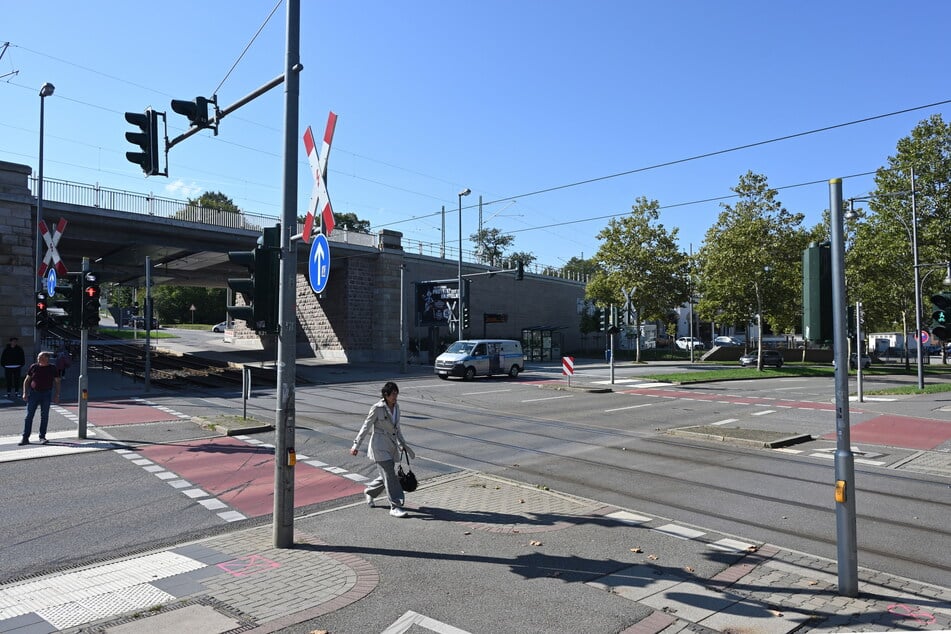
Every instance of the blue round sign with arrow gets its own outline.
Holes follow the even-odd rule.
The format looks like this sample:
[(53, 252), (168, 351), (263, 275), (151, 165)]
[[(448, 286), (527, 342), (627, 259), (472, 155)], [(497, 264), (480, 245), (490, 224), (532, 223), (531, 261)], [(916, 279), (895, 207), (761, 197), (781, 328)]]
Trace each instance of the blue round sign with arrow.
[(324, 234), (317, 234), (312, 242), (308, 266), (309, 280), (311, 287), (315, 293), (321, 293), (325, 288), (329, 278), (330, 266), (330, 255), (329, 244)]

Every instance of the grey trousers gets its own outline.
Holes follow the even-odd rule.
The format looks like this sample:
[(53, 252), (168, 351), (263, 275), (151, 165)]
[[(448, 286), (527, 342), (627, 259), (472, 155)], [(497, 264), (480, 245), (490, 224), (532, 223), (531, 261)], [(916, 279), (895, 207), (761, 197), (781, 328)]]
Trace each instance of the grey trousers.
[(404, 503), (404, 493), (396, 473), (396, 469), (394, 459), (376, 462), (379, 473), (377, 477), (366, 485), (365, 493), (373, 498), (377, 498), (385, 489), (392, 507), (402, 507)]

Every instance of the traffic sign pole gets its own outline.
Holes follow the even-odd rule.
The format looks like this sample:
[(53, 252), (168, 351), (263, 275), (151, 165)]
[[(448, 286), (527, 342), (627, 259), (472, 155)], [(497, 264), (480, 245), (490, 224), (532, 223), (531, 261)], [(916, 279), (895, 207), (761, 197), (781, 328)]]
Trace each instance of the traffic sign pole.
[[(87, 439), (87, 414), (88, 392), (88, 329), (81, 320), (80, 363), (80, 373), (78, 379), (78, 438), (83, 439)], [(82, 257), (82, 279), (85, 280), (85, 276), (89, 271), (89, 257)]]

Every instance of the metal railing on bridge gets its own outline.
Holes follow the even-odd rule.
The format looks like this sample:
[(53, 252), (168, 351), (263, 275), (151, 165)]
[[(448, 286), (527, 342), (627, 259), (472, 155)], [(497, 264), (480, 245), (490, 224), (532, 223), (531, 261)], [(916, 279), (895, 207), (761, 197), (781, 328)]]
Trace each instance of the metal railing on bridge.
[[(44, 200), (172, 219), (225, 228), (259, 231), (278, 222), (278, 218), (241, 210), (237, 213), (191, 204), (187, 201), (146, 194), (136, 193), (95, 185), (75, 183), (56, 179), (44, 178)], [(401, 242), (405, 251), (427, 256), (458, 260), (460, 250), (452, 246), (403, 238)], [(333, 235), (331, 241), (367, 246), (377, 246), (377, 235), (339, 228)], [(525, 267), (526, 272), (582, 282), (587, 282), (586, 277), (557, 267), (535, 264)], [(479, 252), (462, 249), (463, 260), (470, 263), (485, 263)], [(37, 178), (31, 176), (29, 180), (33, 195), (37, 196)], [(297, 231), (302, 231), (303, 227), (299, 223)]]

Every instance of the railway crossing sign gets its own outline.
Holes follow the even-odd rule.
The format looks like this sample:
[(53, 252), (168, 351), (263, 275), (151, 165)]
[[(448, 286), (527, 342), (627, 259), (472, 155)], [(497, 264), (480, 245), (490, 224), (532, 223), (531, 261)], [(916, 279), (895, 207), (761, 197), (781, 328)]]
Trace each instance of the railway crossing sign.
[(316, 293), (321, 293), (325, 288), (329, 278), (330, 266), (330, 253), (328, 241), (324, 234), (317, 234), (311, 245), (308, 268), (309, 276), (309, 280), (312, 290)]
[(38, 277), (44, 277), (49, 268), (54, 268), (60, 276), (66, 276), (69, 271), (58, 255), (57, 245), (65, 230), (67, 223), (65, 219), (61, 218), (54, 228), (52, 233), (42, 219), (37, 226), (44, 241), (47, 245), (47, 252), (37, 272)]
[(329, 236), (334, 228), (333, 212), (326, 186), (327, 172), (327, 165), (336, 122), (337, 116), (332, 110), (329, 114), (321, 149), (318, 155), (311, 128), (306, 129), (303, 139), (309, 162), (315, 182), (304, 223), (302, 238), (305, 243), (309, 243), (316, 214), (320, 211), (321, 217), (321, 233), (325, 236)]

